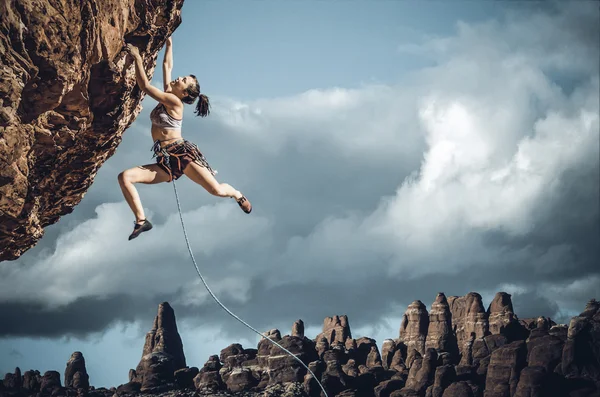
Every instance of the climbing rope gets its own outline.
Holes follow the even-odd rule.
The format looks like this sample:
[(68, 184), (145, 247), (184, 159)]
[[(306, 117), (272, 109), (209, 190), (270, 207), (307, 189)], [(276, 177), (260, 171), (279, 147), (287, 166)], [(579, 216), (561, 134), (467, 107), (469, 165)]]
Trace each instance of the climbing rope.
[(309, 371), (313, 377), (318, 383), (326, 397), (328, 397), (327, 393), (321, 383), (312, 371), (295, 355), (273, 340), (268, 338), (245, 322), (223, 305), (213, 293), (207, 284), (199, 269), (192, 252), (187, 235), (183, 219), (179, 200), (175, 183), (173, 179), (173, 185), (180, 218), (188, 250), (196, 270), (202, 282), (214, 300), (229, 314), (240, 322), (263, 338), (276, 345), (296, 360)]

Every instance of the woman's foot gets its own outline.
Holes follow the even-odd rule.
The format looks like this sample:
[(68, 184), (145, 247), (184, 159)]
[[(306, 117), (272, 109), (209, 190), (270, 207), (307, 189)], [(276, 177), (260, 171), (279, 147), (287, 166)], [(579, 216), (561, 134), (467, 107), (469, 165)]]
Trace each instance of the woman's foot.
[(248, 214), (252, 211), (252, 207), (250, 202), (248, 201), (246, 197), (242, 195), (243, 196), (236, 200), (238, 204), (243, 211)]
[(137, 237), (143, 232), (151, 230), (153, 226), (152, 225), (147, 219), (143, 220), (134, 222), (135, 226), (133, 231), (129, 237), (129, 241)]

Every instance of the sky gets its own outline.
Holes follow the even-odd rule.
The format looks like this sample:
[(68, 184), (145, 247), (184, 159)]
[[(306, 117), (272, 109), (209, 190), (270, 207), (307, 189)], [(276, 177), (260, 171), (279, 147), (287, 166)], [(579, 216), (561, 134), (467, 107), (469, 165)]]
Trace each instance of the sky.
[[(220, 179), (244, 193), (254, 206), (251, 215), (244, 214), (233, 200), (214, 197), (185, 177), (176, 182), (190, 244), (203, 275), (220, 301), (255, 328), (290, 334), (293, 321), (304, 320), (306, 337), (315, 338), (326, 316), (347, 314), (353, 337), (374, 337), (380, 347), (385, 338), (397, 338), (403, 313), (413, 300), (421, 300), (429, 309), (438, 292), (460, 296), (472, 291), (480, 293), (486, 308), (498, 291), (509, 292), (519, 318), (547, 316), (562, 324), (582, 311), (590, 298), (600, 298), (599, 165), (599, 12), (597, 2), (450, 2), (372, 1), (237, 2), (185, 2), (180, 26), (173, 36), (174, 76), (195, 74), (212, 105), (210, 117), (198, 119), (187, 105), (183, 126), (184, 137), (198, 144)], [(72, 351), (83, 352), (92, 386), (109, 387), (128, 382), (128, 369), (136, 367), (159, 303), (167, 300), (174, 308), (188, 365), (198, 367), (233, 342), (255, 348), (259, 337), (225, 313), (210, 297), (198, 278), (185, 244), (172, 184), (137, 186), (153, 230), (128, 242), (134, 219), (116, 182), (119, 171), (152, 162), (149, 114), (156, 102), (147, 97), (137, 120), (125, 133), (117, 152), (100, 169), (91, 188), (73, 212), (46, 229), (44, 239), (17, 260), (0, 264), (0, 376), (15, 369), (57, 370), (62, 374)], [(162, 51), (152, 84), (160, 87)]]

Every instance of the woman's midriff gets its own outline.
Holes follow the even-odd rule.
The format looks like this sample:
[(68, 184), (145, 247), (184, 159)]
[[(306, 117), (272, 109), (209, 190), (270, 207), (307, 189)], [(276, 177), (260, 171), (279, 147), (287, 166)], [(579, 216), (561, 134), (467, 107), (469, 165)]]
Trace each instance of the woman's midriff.
[(160, 140), (161, 142), (161, 147), (165, 146), (177, 140), (177, 138), (182, 138), (181, 130), (170, 130), (157, 127), (153, 126), (151, 130), (151, 133), (153, 141)]

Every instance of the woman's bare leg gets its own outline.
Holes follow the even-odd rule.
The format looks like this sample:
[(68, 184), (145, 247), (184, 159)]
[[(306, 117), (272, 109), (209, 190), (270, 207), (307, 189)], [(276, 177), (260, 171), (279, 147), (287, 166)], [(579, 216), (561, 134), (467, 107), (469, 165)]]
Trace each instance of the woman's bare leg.
[(214, 177), (209, 170), (194, 162), (191, 162), (184, 170), (184, 174), (194, 181), (202, 186), (210, 193), (216, 196), (223, 197), (231, 197), (235, 199), (242, 210), (248, 214), (252, 211), (252, 206), (246, 197), (240, 192), (227, 183), (219, 183)]
[(139, 195), (134, 185), (135, 183), (154, 184), (169, 181), (169, 175), (156, 164), (149, 164), (132, 168), (131, 168), (122, 172), (118, 175), (118, 180), (125, 198), (136, 218), (136, 223), (141, 223), (145, 218), (145, 216)]
[(220, 197), (231, 197), (238, 200), (243, 196), (242, 193), (237, 190), (227, 183), (219, 183), (206, 167), (205, 168), (196, 163), (192, 162), (184, 169), (184, 174), (190, 178), (190, 179), (204, 187), (210, 194)]

